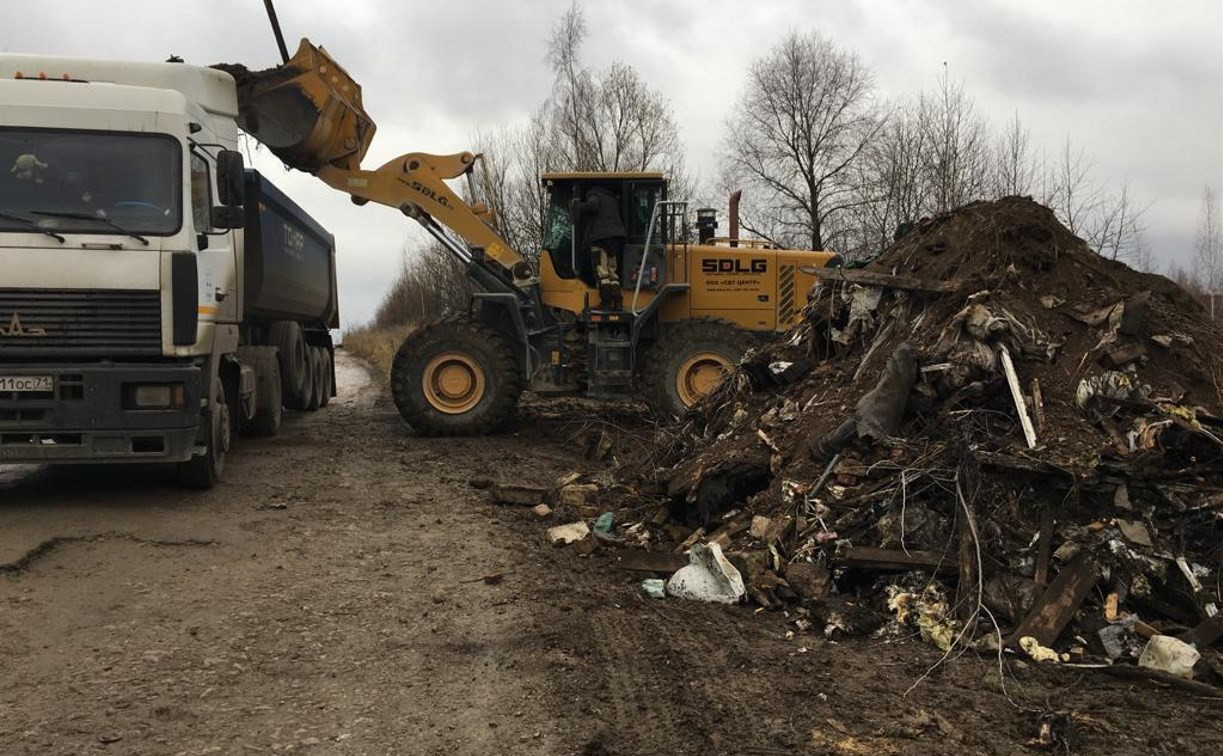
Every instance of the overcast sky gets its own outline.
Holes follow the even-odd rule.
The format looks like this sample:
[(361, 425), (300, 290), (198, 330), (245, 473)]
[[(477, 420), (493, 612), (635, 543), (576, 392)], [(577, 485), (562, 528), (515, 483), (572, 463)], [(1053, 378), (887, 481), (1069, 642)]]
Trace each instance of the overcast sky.
[[(1107, 185), (1128, 181), (1133, 195), (1147, 210), (1148, 237), (1160, 262), (1190, 260), (1204, 185), (1223, 191), (1223, 13), (1220, 0), (849, 0), (834, 2), (800, 0), (646, 0), (582, 2), (589, 27), (584, 57), (597, 67), (618, 59), (631, 65), (668, 98), (688, 149), (688, 164), (701, 177), (713, 176), (727, 108), (737, 99), (750, 61), (790, 29), (820, 31), (856, 52), (875, 72), (882, 95), (905, 96), (932, 87), (945, 62), (992, 124), (1000, 125), (1017, 113), (1031, 131), (1034, 145), (1054, 152), (1068, 135), (1092, 157), (1094, 178)], [(366, 163), (370, 168), (406, 151), (448, 153), (468, 149), (473, 130), (523, 122), (548, 94), (552, 78), (544, 59), (548, 31), (572, 0), (451, 0), (440, 4), (407, 0), (279, 0), (277, 10), (291, 50), (302, 35), (325, 47), (364, 87), (365, 106), (380, 127)], [(5, 0), (0, 51), (159, 61), (174, 53), (191, 63), (240, 62), (257, 69), (280, 62), (260, 0)], [(308, 175), (287, 172), (265, 151), (255, 164), (336, 234), (339, 249), (342, 323), (346, 327), (367, 321), (419, 233), (399, 212), (372, 205), (358, 208)]]

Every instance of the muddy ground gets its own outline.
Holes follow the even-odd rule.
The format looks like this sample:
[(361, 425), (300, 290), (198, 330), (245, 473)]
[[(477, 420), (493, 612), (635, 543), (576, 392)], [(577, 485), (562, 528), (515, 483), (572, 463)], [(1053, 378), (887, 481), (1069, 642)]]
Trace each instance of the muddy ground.
[[(570, 470), (594, 470), (572, 443), (581, 420), (526, 413), (517, 433), (482, 439), (428, 440), (411, 435), (359, 361), (342, 358), (339, 400), (317, 414), (291, 416), (277, 439), (243, 441), (230, 460), (224, 483), (211, 492), (184, 492), (163, 472), (137, 468), (0, 468), (0, 754), (260, 754), (610, 754), (1011, 753), (1027, 751), (1044, 718), (1073, 732), (1078, 753), (1219, 753), (1223, 745), (1223, 702), (1082, 670), (1052, 669), (966, 656), (936, 667), (939, 653), (911, 638), (837, 643), (810, 634), (788, 639), (781, 614), (642, 598), (635, 575), (613, 569), (604, 555), (587, 557), (546, 546), (542, 521), (528, 510), (493, 506), (468, 481), (477, 476), (545, 483)], [(486, 586), (480, 576), (505, 572), (502, 582)]]

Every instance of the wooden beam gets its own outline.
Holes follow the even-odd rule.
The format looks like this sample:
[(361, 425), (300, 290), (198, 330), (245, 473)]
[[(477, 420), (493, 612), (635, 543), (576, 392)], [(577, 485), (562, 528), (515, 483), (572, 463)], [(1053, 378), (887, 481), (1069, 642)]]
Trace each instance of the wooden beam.
[(1034, 638), (1043, 646), (1051, 646), (1072, 618), (1100, 577), (1099, 569), (1085, 549), (1074, 557), (1059, 573), (1008, 640), (1008, 645), (1017, 645), (1020, 638), (1030, 636)]
[(1194, 645), (1199, 649), (1204, 649), (1211, 646), (1223, 636), (1223, 615), (1218, 615), (1203, 621), (1193, 628), (1177, 636), (1180, 640)]
[(855, 546), (849, 548), (843, 556), (834, 560), (838, 566), (886, 571), (905, 571), (921, 569), (953, 574), (959, 570), (956, 562), (934, 552), (908, 551)]
[(863, 285), (925, 292), (946, 293), (958, 291), (963, 284), (958, 281), (936, 281), (908, 276), (888, 274), (860, 269), (820, 268), (815, 272), (819, 278), (830, 281), (840, 281)]

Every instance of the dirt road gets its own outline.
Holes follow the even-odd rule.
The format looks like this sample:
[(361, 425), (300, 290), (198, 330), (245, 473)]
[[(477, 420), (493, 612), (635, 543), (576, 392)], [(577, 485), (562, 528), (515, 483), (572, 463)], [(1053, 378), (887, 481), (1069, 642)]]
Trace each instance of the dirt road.
[[(783, 615), (642, 598), (635, 577), (609, 568), (605, 558), (549, 548), (540, 522), (530, 511), (494, 507), (468, 481), (477, 476), (544, 482), (583, 466), (565, 421), (527, 416), (519, 434), (483, 439), (429, 440), (412, 437), (359, 362), (342, 357), (339, 399), (321, 413), (291, 416), (277, 439), (244, 441), (230, 459), (224, 483), (211, 492), (182, 492), (167, 475), (140, 469), (91, 468), (64, 470), (0, 468), (0, 754), (258, 754), (706, 754), (1017, 752), (1038, 732), (1042, 715), (1074, 722), (1081, 753), (1218, 752), (1223, 740), (1219, 702), (1103, 677), (1015, 665), (1000, 679), (996, 661), (964, 658), (940, 667), (911, 694), (905, 691), (939, 659), (930, 648), (908, 639), (833, 643), (813, 634), (787, 639)], [(480, 575), (505, 572), (503, 582), (486, 586)]]

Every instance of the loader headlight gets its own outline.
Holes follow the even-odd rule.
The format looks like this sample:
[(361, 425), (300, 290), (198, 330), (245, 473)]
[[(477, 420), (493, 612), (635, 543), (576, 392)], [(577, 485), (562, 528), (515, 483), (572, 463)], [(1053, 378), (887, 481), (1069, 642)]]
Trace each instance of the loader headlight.
[(179, 409), (185, 407), (185, 386), (181, 383), (173, 384), (126, 384), (124, 394), (124, 404), (126, 409)]

